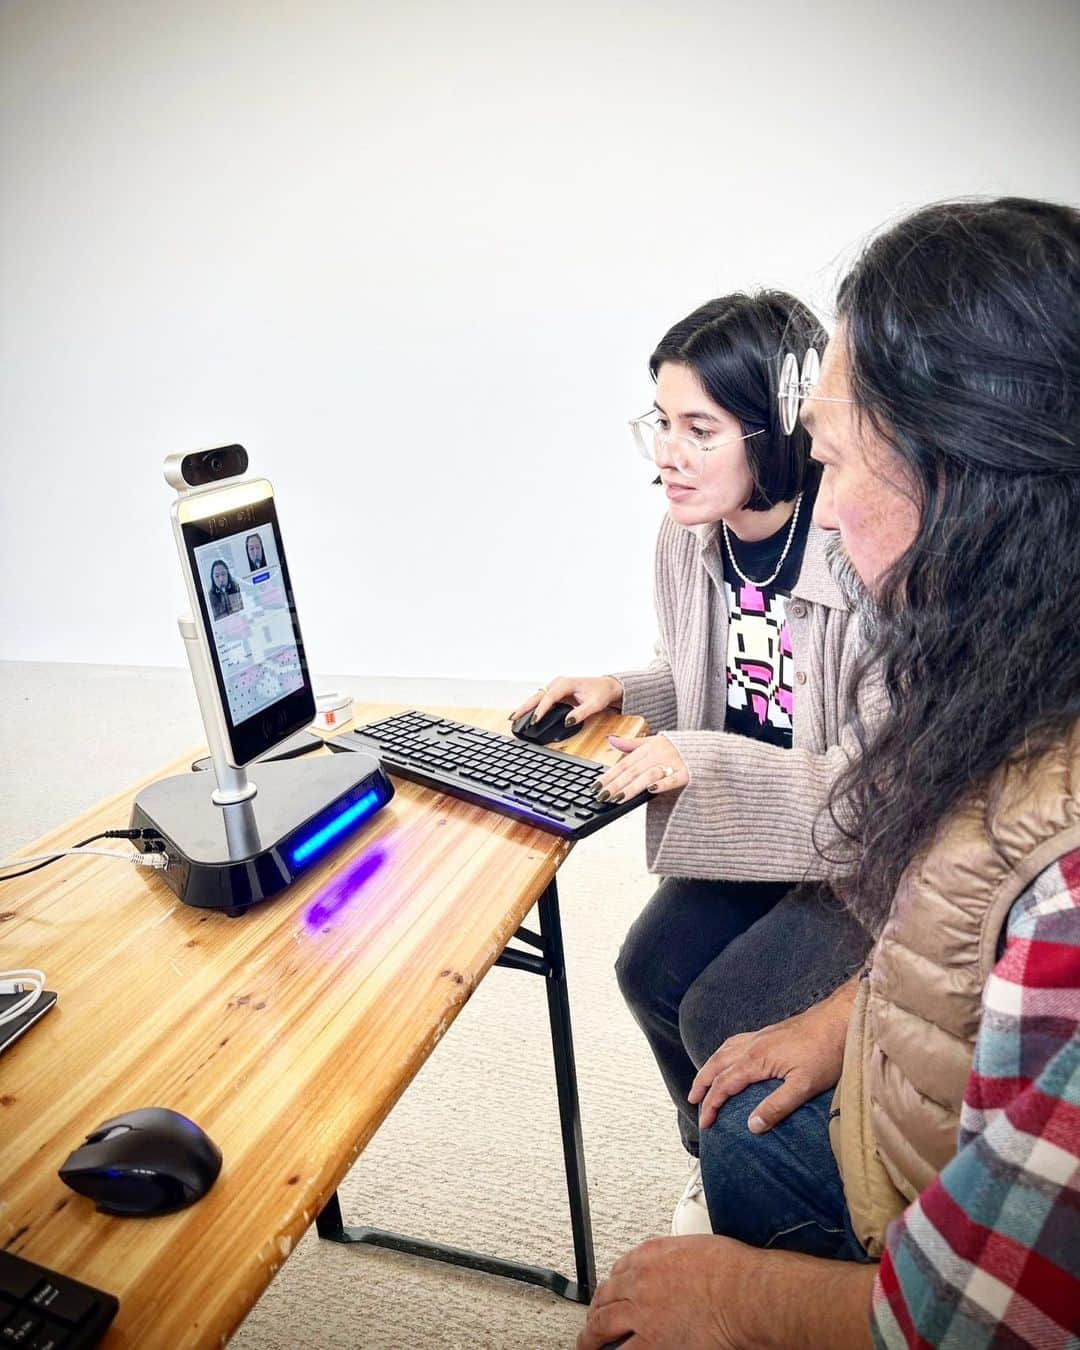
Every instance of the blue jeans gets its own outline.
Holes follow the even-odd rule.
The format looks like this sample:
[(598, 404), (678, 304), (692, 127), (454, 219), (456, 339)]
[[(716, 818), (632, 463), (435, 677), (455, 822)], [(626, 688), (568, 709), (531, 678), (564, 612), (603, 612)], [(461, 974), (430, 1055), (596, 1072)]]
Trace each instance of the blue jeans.
[(871, 944), (869, 936), (825, 886), (691, 880), (665, 878), (628, 932), (615, 967), (621, 991), (649, 1043), (676, 1110), (681, 1139), (690, 1154), (699, 1153), (697, 1109), (686, 1098), (698, 1068), (731, 1035), (756, 1029), (799, 1013), (834, 990), (861, 967)]
[(864, 1261), (869, 1259), (852, 1231), (841, 1179), (829, 1141), (828, 1130), (832, 1089), (811, 1100), (763, 1136), (750, 1133), (746, 1122), (756, 1106), (781, 1084), (778, 1079), (752, 1085), (724, 1104), (714, 1124), (700, 1135), (700, 1156), (704, 1189), (714, 1232), (756, 1246), (836, 1259)]

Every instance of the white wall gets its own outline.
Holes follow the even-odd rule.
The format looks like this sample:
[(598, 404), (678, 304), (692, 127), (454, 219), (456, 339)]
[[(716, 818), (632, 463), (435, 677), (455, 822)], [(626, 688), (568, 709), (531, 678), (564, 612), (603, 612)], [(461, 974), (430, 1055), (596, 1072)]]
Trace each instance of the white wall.
[(711, 295), (754, 283), (780, 284), (827, 303), (842, 259), (873, 228), (904, 209), (950, 194), (1014, 192), (1080, 201), (1080, 6), (1073, 0), (739, 2), (674, 0), (526, 4), (269, 0), (9, 0), (0, 7), (0, 163), (1, 655), (12, 658), (174, 665), (183, 661), (173, 618), (182, 601), (159, 465), (167, 451), (240, 439), (276, 486), (310, 657), (317, 671), (527, 678), (634, 663), (651, 643), (650, 556), (661, 502), (629, 448), (624, 422), (652, 401), (644, 361), (665, 327)]

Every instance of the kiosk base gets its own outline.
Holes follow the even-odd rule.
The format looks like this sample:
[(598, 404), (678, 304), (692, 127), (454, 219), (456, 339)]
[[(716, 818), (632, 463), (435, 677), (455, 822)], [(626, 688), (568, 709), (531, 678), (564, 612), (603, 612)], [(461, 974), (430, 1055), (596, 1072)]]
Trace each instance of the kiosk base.
[(141, 850), (166, 852), (171, 863), (160, 875), (187, 905), (223, 911), (232, 918), (244, 914), (252, 905), (282, 892), (301, 874), (351, 837), (393, 796), (393, 786), (373, 755), (349, 754), (259, 763), (256, 772), (258, 791), (253, 798), (233, 805), (217, 806), (211, 802), (207, 774), (193, 773), (170, 777), (149, 785), (138, 794), (132, 811), (131, 826), (148, 832), (135, 846)]

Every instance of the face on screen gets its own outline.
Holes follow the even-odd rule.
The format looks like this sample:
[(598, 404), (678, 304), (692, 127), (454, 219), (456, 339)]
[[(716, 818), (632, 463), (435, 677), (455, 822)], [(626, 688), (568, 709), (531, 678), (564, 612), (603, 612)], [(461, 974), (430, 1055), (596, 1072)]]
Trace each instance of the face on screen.
[(231, 721), (235, 726), (250, 719), (302, 687), (304, 681), (280, 559), (276, 528), (270, 523), (260, 525), (257, 532), (246, 530), (193, 549), (197, 576), (204, 593), (210, 625), (210, 636), (220, 669)]

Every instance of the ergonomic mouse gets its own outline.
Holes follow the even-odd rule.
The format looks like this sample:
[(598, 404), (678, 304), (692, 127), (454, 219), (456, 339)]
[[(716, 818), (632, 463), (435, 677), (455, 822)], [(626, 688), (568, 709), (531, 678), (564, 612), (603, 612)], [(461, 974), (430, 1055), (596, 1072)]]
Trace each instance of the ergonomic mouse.
[(102, 1213), (126, 1216), (145, 1216), (161, 1214), (187, 1207), (205, 1195), (218, 1177), (222, 1163), (221, 1151), (193, 1121), (172, 1110), (154, 1107), (134, 1110), (105, 1121), (87, 1136), (85, 1143), (73, 1152), (59, 1170), (59, 1177), (72, 1189), (93, 1199)]
[(512, 731), (515, 736), (526, 741), (543, 745), (566, 740), (578, 733), (580, 726), (566, 727), (565, 722), (566, 715), (574, 711), (573, 705), (563, 702), (556, 702), (537, 723), (532, 723), (533, 712), (527, 713), (513, 723)]

